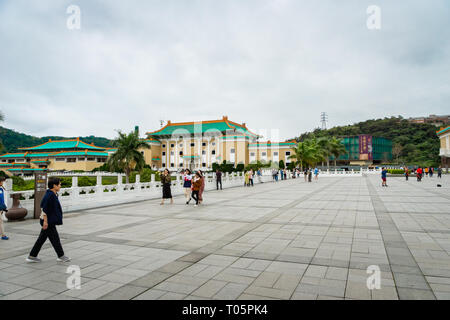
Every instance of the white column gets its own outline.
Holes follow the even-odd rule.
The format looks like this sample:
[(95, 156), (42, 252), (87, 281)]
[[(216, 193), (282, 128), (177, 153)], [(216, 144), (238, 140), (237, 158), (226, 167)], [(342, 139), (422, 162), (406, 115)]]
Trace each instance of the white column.
[(174, 159), (175, 157), (174, 163), (175, 161), (175, 168), (178, 169), (179, 163), (178, 146), (179, 141), (178, 138), (175, 141), (175, 155)]
[(207, 150), (206, 161), (208, 169), (210, 166), (211, 168), (211, 164), (210, 157), (211, 157), (210, 153), (210, 149), (211, 137), (206, 138), (208, 139), (207, 146)]

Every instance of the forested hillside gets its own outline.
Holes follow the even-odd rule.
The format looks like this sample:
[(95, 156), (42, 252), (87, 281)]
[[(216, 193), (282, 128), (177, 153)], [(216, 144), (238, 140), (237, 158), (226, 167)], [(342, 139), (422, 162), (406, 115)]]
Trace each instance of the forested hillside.
[[(56, 136), (36, 137), (17, 132), (13, 130), (5, 128), (0, 126), (0, 140), (3, 145), (3, 150), (0, 151), (1, 154), (8, 152), (17, 152), (19, 147), (28, 147), (40, 144), (46, 142), (50, 139), (54, 140), (58, 140), (75, 138), (77, 137), (60, 137)], [(105, 147), (112, 147), (112, 141), (106, 138), (91, 136), (86, 137), (80, 137), (81, 140), (88, 143), (94, 144), (98, 146)]]
[(413, 165), (432, 165), (436, 166), (440, 164), (439, 151), (439, 139), (436, 134), (439, 128), (430, 124), (420, 124), (412, 123), (400, 117), (392, 117), (383, 119), (369, 120), (351, 125), (334, 127), (330, 129), (326, 130), (317, 129), (312, 132), (303, 133), (299, 137), (295, 138), (298, 142), (313, 137), (334, 136), (339, 137), (351, 135), (368, 134), (375, 136), (384, 137), (393, 140), (393, 150), (394, 158), (393, 162), (403, 163)]

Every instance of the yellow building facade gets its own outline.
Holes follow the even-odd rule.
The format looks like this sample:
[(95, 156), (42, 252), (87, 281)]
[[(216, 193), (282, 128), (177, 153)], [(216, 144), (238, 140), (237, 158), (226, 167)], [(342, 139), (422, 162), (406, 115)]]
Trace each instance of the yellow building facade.
[(149, 151), (142, 150), (145, 157), (145, 161), (155, 169), (167, 168), (172, 171), (184, 168), (211, 170), (213, 162), (220, 164), (224, 162), (236, 165), (241, 164), (247, 165), (259, 161), (265, 162), (274, 161), (278, 162), (283, 160), (286, 165), (292, 161), (288, 158), (296, 147), (296, 142), (259, 142), (259, 136), (248, 129), (245, 123), (241, 124), (230, 120), (225, 115), (222, 119), (197, 122), (187, 122), (173, 123), (169, 121), (160, 129), (146, 134), (151, 147)]

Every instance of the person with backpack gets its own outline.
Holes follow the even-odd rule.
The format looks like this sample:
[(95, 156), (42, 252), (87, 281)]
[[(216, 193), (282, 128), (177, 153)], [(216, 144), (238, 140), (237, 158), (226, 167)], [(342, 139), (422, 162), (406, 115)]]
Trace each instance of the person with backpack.
[(31, 251), (26, 261), (34, 263), (42, 261), (37, 257), (41, 249), (42, 246), (46, 241), (48, 237), (57, 255), (57, 261), (64, 262), (70, 261), (70, 258), (65, 255), (60, 240), (56, 227), (63, 224), (63, 214), (61, 205), (58, 198), (58, 193), (61, 188), (61, 179), (52, 176), (48, 181), (48, 189), (42, 200), (40, 205), (41, 209), (40, 224), (42, 228), (38, 238)]
[(438, 176), (437, 177), (441, 179), (442, 177), (442, 168), (440, 165), (439, 168), (438, 167), (437, 172)]
[(8, 211), (7, 209), (5, 195), (5, 190), (3, 186), (4, 181), (6, 180), (5, 177), (0, 177), (0, 230), (1, 240), (9, 240), (9, 239), (4, 232), (3, 223), (3, 214), (7, 212)]

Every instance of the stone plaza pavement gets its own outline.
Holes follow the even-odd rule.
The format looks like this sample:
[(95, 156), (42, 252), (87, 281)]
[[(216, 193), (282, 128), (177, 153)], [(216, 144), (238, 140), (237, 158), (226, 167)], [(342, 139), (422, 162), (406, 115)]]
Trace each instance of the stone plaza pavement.
[[(64, 225), (59, 228), (65, 252), (73, 261), (65, 264), (56, 261), (55, 253), (47, 241), (39, 257), (44, 261), (38, 264), (27, 264), (25, 260), (40, 230), (39, 222), (31, 220), (4, 224), (10, 241), (0, 241), (0, 299), (450, 299), (450, 176), (444, 176), (440, 182), (444, 187), (436, 188), (437, 178), (424, 178), (420, 184), (414, 179), (388, 178), (388, 188), (382, 188), (380, 176), (320, 177), (318, 182), (306, 183), (303, 178), (204, 193), (205, 204), (196, 208), (185, 205), (182, 197), (176, 197), (174, 205), (160, 206), (157, 200), (82, 211), (65, 215)], [(381, 271), (381, 289), (369, 290), (366, 286), (368, 265), (378, 265)], [(78, 265), (81, 269), (81, 289), (67, 289), (68, 265)]]

